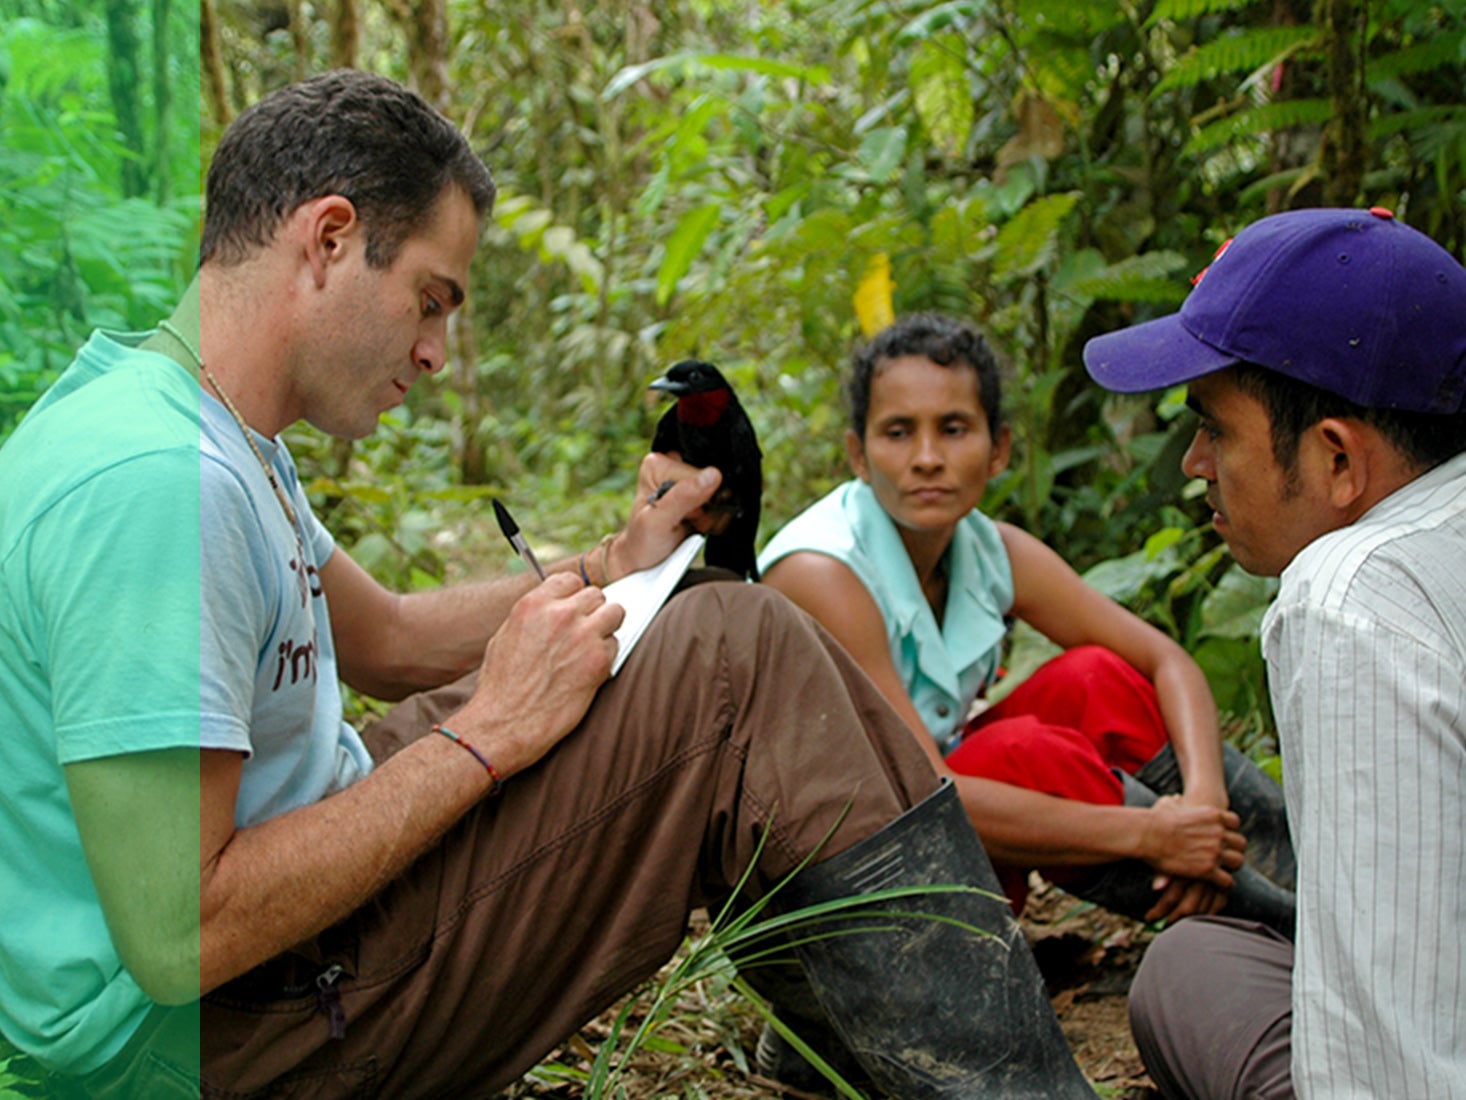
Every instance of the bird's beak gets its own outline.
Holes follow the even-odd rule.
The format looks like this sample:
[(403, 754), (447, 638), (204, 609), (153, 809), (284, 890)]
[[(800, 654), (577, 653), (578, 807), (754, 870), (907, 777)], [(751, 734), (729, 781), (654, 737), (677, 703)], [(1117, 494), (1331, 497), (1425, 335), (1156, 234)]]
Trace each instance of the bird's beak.
[(675, 396), (680, 396), (684, 393), (683, 388), (680, 384), (670, 380), (664, 376), (656, 379), (649, 384), (650, 389), (662, 390)]

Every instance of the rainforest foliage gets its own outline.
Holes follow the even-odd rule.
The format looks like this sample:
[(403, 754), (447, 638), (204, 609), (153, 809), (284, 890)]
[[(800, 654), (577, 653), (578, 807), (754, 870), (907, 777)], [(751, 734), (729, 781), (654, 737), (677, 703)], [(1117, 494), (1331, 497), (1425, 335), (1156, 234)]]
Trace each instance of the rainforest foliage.
[(1211, 672), (1223, 706), (1254, 733), (1267, 727), (1253, 634), (1269, 587), (1236, 571), (1177, 466), (1189, 432), (1178, 394), (1117, 401), (1086, 382), (1079, 356), (1088, 335), (1175, 308), (1220, 242), (1251, 219), (1292, 206), (1327, 204), (1386, 205), (1460, 256), (1466, 243), (1466, 0), (946, 0), (691, 0), (687, 3), (434, 0), (105, 0), (0, 0), (0, 434), (4, 434), (94, 326), (144, 328), (165, 311), (190, 273), (199, 217), (198, 169), (230, 117), (273, 86), (338, 64), (372, 68), (412, 84), (466, 130), (502, 188), (446, 370), (368, 441), (350, 447), (301, 431), (292, 436), (322, 512), (367, 567), (401, 587), (437, 584), (463, 561), (504, 561), (483, 514), (484, 495), (503, 492), (541, 542), (579, 550), (619, 521), (658, 410), (645, 385), (672, 361), (693, 354), (716, 361), (734, 381), (761, 434), (768, 472), (764, 535), (844, 476), (839, 373), (861, 336), (897, 313), (934, 307), (977, 320), (1004, 353), (1017, 447), (1012, 469), (992, 484), (987, 508), (1044, 536), (1104, 588), (1179, 636)]
[[(938, 308), (978, 321), (1003, 352), (1017, 449), (1011, 470), (992, 484), (986, 508), (1047, 538), (1098, 585), (1179, 637), (1206, 669), (1235, 736), (1265, 757), (1271, 734), (1254, 634), (1271, 585), (1240, 573), (1206, 525), (1206, 508), (1177, 468), (1191, 429), (1178, 394), (1115, 400), (1086, 382), (1079, 354), (1089, 335), (1177, 308), (1192, 276), (1241, 225), (1281, 209), (1320, 204), (1387, 206), (1461, 257), (1466, 240), (1466, 0), (688, 0), (684, 3), (444, 0), (0, 0), (0, 440), (95, 328), (145, 329), (167, 312), (192, 273), (200, 212), (200, 167), (229, 118), (273, 86), (337, 65), (371, 68), (414, 85), (471, 136), (502, 188), (445, 370), (368, 440), (350, 447), (299, 429), (291, 434), (317, 505), (356, 557), (392, 585), (421, 588), (508, 558), (483, 504), (502, 492), (543, 550), (584, 548), (620, 520), (658, 411), (645, 386), (671, 362), (692, 355), (715, 360), (732, 379), (762, 436), (767, 478), (764, 535), (845, 476), (838, 377), (858, 340), (900, 312)], [(0, 1048), (0, 1098), (47, 1094), (37, 1066)], [(1009, 665), (1033, 659), (1021, 637)]]

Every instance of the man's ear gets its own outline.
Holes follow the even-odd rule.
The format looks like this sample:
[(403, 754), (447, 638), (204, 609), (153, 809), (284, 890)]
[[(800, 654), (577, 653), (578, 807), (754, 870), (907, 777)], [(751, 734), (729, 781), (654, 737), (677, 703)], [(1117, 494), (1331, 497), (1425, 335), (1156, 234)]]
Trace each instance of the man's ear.
[(998, 430), (994, 438), (992, 453), (990, 459), (988, 473), (989, 478), (995, 477), (1007, 469), (1011, 456), (1012, 434), (1010, 426), (1005, 423)]
[(868, 465), (866, 461), (865, 451), (861, 437), (852, 429), (847, 429), (845, 433), (845, 442), (847, 455), (852, 471), (862, 481), (869, 483), (870, 479)]
[(1324, 474), (1327, 479), (1329, 501), (1333, 507), (1343, 512), (1352, 512), (1358, 502), (1369, 497), (1371, 472), (1373, 453), (1366, 435), (1369, 430), (1362, 422), (1351, 418), (1327, 417), (1315, 424), (1308, 431), (1316, 456), (1324, 465)]
[(344, 196), (333, 194), (320, 197), (305, 204), (301, 212), (304, 222), (306, 255), (317, 287), (323, 286), (330, 265), (339, 262), (354, 247), (365, 247), (364, 231), (353, 203)]

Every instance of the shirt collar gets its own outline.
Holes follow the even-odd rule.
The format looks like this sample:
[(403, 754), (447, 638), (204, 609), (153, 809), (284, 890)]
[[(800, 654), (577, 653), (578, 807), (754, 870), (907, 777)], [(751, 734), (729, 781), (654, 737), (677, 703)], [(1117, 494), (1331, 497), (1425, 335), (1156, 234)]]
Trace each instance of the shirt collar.
[(193, 349), (199, 348), (201, 339), (200, 302), (199, 280), (196, 273), (168, 320), (173, 330), (183, 337), (182, 341), (165, 327), (158, 328), (143, 341), (140, 347), (164, 355), (178, 363), (195, 379), (199, 379), (199, 367)]
[(895, 523), (878, 502), (870, 485), (858, 481), (854, 489), (855, 511), (852, 524), (858, 544), (881, 571), (897, 633), (915, 637), (918, 663), (924, 675), (955, 697), (959, 694), (959, 671), (986, 657), (1003, 633), (1000, 609), (994, 612), (998, 621), (993, 625), (992, 616), (973, 614), (974, 604), (985, 608), (991, 601), (975, 539), (967, 537), (965, 523), (960, 523), (947, 552), (948, 584), (947, 608), (941, 628), (926, 598)]

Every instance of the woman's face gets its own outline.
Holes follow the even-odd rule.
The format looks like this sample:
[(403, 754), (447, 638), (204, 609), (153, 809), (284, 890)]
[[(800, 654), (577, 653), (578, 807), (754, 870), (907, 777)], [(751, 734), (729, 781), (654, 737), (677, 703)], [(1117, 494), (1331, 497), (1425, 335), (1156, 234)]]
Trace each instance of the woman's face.
[(966, 365), (942, 366), (923, 356), (915, 355), (880, 361), (873, 375), (864, 439), (847, 431), (847, 448), (854, 473), (871, 486), (883, 508), (904, 531), (948, 533), (981, 501), (988, 480), (1007, 467), (1010, 436), (1005, 428), (994, 439), (980, 398), (977, 371)]

